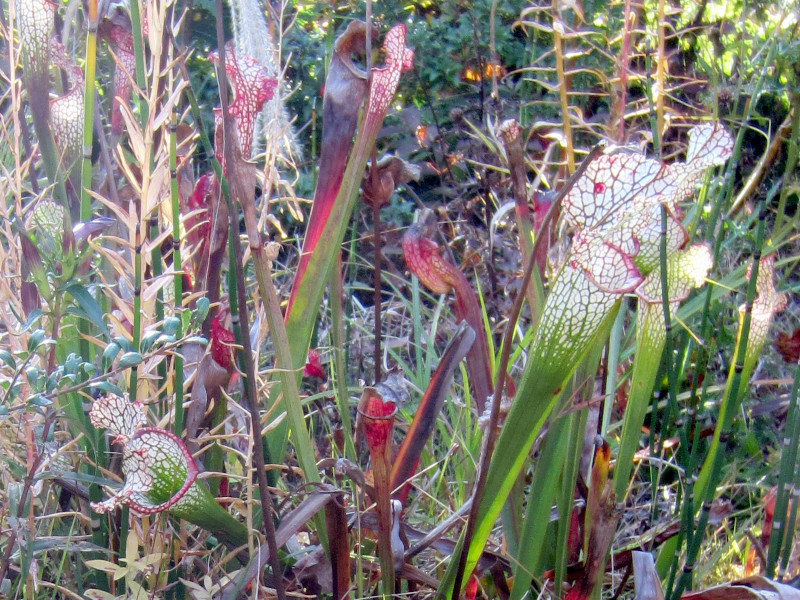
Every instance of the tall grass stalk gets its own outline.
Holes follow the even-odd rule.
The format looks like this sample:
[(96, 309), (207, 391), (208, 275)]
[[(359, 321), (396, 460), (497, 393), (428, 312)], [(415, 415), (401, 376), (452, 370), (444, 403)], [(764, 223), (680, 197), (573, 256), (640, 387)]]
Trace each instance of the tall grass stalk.
[[(789, 400), (789, 406), (785, 423), (785, 430), (781, 439), (781, 456), (772, 528), (770, 535), (765, 573), (769, 577), (773, 577), (783, 547), (785, 556), (791, 553), (786, 551), (791, 548), (795, 526), (797, 509), (797, 495), (791, 511), (795, 513), (794, 518), (786, 518), (793, 489), (794, 480), (800, 470), (797, 465), (798, 445), (800, 438), (800, 409), (798, 405), (798, 396), (800, 392), (800, 366), (796, 366), (794, 379)], [(781, 570), (785, 571), (787, 562), (786, 558), (781, 558)]]
[[(665, 0), (658, 0), (656, 17), (657, 37), (656, 91), (655, 100), (656, 127), (653, 140), (657, 155), (661, 156), (660, 138), (664, 130), (664, 102), (666, 93), (665, 80), (665, 66), (667, 62), (667, 58), (665, 54), (665, 45), (666, 39), (665, 30), (666, 26), (665, 11)], [(648, 101), (652, 104), (653, 98), (652, 87), (649, 93)], [(649, 68), (647, 71), (649, 76), (650, 71)]]
[[(167, 388), (165, 384), (167, 375), (167, 365), (166, 361), (160, 361), (157, 367), (159, 395), (162, 408), (162, 414), (168, 413), (170, 409), (167, 402)], [(160, 283), (160, 279), (164, 272), (164, 266), (160, 245), (154, 244), (151, 253), (151, 267), (153, 280)], [(149, 239), (154, 240), (158, 239), (160, 232), (160, 220), (159, 215), (160, 209), (156, 206), (151, 213), (149, 217)], [(155, 321), (162, 324), (165, 316), (164, 307), (164, 299), (163, 286), (159, 285), (156, 295), (155, 304)]]
[[(141, 300), (143, 276), (142, 253), (143, 240), (141, 224), (141, 202), (137, 211), (139, 214), (135, 215), (136, 222), (135, 226), (133, 255), (134, 261), (134, 288), (133, 311), (132, 338), (131, 347), (134, 352), (138, 352), (141, 338), (141, 322), (142, 304)], [(132, 365), (129, 383), (129, 395), (131, 402), (137, 401), (138, 377), (138, 365)]]
[[(798, 517), (800, 514), (800, 468), (795, 468), (794, 478), (792, 482), (790, 490), (792, 503), (786, 523), (782, 553), (777, 575), (780, 580), (785, 580), (787, 571), (793, 551), (796, 547), (792, 542), (796, 528)], [(796, 392), (793, 396), (793, 402), (797, 405), (798, 399)], [(795, 438), (795, 446), (798, 442), (798, 438)]]
[[(677, 549), (685, 542), (695, 538), (698, 549), (703, 536), (700, 524), (695, 527), (694, 517), (698, 500), (702, 503), (706, 485), (701, 478), (696, 485), (689, 480), (683, 494), (683, 505), (679, 509), (684, 525), (675, 541), (662, 547), (661, 554), (658, 561), (659, 568), (663, 569), (666, 562), (670, 563), (668, 580), (666, 586), (667, 594), (679, 594), (675, 581), (679, 569)], [(741, 127), (735, 137), (732, 155), (722, 177), (722, 185), (717, 187), (712, 199), (712, 208), (706, 221), (705, 234), (706, 239), (713, 238), (712, 251), (714, 265), (719, 263), (725, 237), (725, 230), (719, 222), (723, 210), (732, 198), (736, 167), (740, 159), (744, 140), (745, 128)], [(706, 401), (709, 377), (704, 377), (707, 373), (712, 349), (703, 348), (697, 366), (689, 401), (689, 407), (702, 405)], [(713, 329), (715, 324), (711, 316), (712, 303), (719, 291), (713, 286), (707, 286), (700, 322), (701, 326), (700, 338), (708, 343), (714, 343)], [(778, 39), (774, 37), (768, 41), (769, 47), (759, 72), (759, 76), (752, 89), (752, 98), (757, 98), (763, 90), (769, 66), (774, 58)], [(689, 455), (689, 464), (684, 466), (693, 473), (696, 467), (695, 462), (698, 457), (699, 440), (694, 440)], [(753, 99), (748, 99), (743, 117), (745, 123), (752, 118), (754, 107)], [(697, 392), (698, 382), (701, 377), (705, 379), (698, 398)], [(713, 447), (708, 450), (709, 455), (718, 453)], [(707, 517), (707, 509), (700, 514)], [(705, 460), (708, 464), (711, 459), (708, 455)], [(689, 551), (687, 546), (687, 561)]]
[(98, 16), (98, 0), (88, 0), (88, 29), (86, 47), (84, 83), (84, 110), (82, 162), (81, 170), (80, 211), (80, 219), (87, 222), (91, 217), (91, 197), (89, 192), (92, 186), (92, 167), (91, 160), (94, 118), (94, 106), (96, 75), (96, 59)]
[[(751, 275), (747, 291), (744, 315), (728, 379), (721, 405), (713, 442), (694, 487), (694, 495), (702, 503), (694, 532), (688, 532), (685, 564), (675, 585), (669, 592), (669, 598), (677, 600), (685, 589), (690, 589), (692, 582), (694, 565), (701, 545), (723, 463), (719, 449), (719, 440), (723, 429), (727, 430), (732, 419), (730, 412), (740, 396), (740, 386), (746, 386), (747, 381), (742, 381), (745, 355), (750, 329), (752, 305), (756, 295), (756, 283), (765, 233), (765, 219), (766, 201), (760, 207), (761, 213), (756, 226), (756, 235), (753, 247), (753, 258)], [(675, 564), (673, 572), (678, 569)]]
[[(94, 87), (95, 83), (98, 16), (97, 11), (97, 0), (88, 0), (88, 28), (86, 46), (84, 81), (84, 110), (80, 188), (80, 206), (79, 213), (81, 221), (88, 222), (91, 217), (91, 201), (90, 190), (92, 186), (92, 166), (91, 159), (95, 109), (94, 105), (95, 93)], [(80, 355), (89, 361), (91, 350), (87, 340), (90, 329), (87, 320), (81, 319), (78, 324), (80, 334)]]
[(350, 413), (346, 356), (345, 357), (346, 339), (346, 331), (344, 321), (344, 288), (343, 284), (341, 252), (339, 252), (336, 265), (332, 271), (329, 286), (330, 294), (331, 336), (333, 356), (333, 383), (345, 442), (343, 455), (351, 460), (356, 460), (357, 456), (354, 443), (352, 419)]
[[(183, 336), (183, 274), (180, 244), (180, 204), (177, 174), (177, 103), (173, 108), (170, 120), (169, 135), (170, 198), (171, 202), (172, 224), (172, 252), (174, 279), (173, 284), (174, 308), (178, 321), (175, 334), (178, 339)], [(173, 429), (176, 434), (180, 436), (183, 430), (183, 406), (184, 384), (183, 357), (178, 351), (174, 356), (173, 364), (174, 380), (174, 420)], [(170, 68), (169, 77), (169, 96), (174, 88), (174, 70)], [(173, 63), (174, 47), (171, 43), (168, 50), (170, 63)]]
[[(135, 58), (135, 78), (137, 86), (146, 93), (146, 59), (144, 43), (142, 33), (141, 4), (142, 0), (132, 0), (129, 4), (133, 42), (133, 50)], [(144, 131), (149, 117), (149, 106), (146, 102), (142, 102), (138, 94), (134, 94), (140, 114), (140, 122)]]

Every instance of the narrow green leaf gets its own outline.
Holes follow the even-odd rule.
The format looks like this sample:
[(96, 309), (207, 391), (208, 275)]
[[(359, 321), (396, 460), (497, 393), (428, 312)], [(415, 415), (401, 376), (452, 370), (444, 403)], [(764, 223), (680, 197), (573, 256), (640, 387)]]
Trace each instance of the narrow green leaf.
[(34, 352), (43, 341), (45, 337), (45, 333), (43, 329), (38, 329), (32, 334), (28, 340), (27, 344), (27, 348), (28, 352)]
[(140, 342), (140, 351), (144, 353), (151, 349), (161, 334), (159, 330), (152, 330), (145, 334), (142, 338)]
[(8, 350), (2, 349), (0, 352), (0, 360), (4, 362), (14, 370), (17, 368), (16, 362), (13, 356)]
[(70, 294), (87, 317), (104, 335), (108, 336), (109, 332), (103, 318), (103, 312), (96, 300), (85, 287), (78, 283), (74, 283), (67, 287), (65, 291)]
[(90, 384), (89, 387), (95, 389), (111, 394), (114, 394), (122, 396), (124, 393), (122, 389), (115, 385), (109, 382), (105, 381), (95, 382)]

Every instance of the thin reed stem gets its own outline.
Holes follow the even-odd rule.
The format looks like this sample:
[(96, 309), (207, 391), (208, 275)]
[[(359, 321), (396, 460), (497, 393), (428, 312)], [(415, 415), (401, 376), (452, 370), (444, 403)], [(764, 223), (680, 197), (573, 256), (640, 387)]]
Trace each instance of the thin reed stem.
[[(142, 261), (142, 253), (143, 239), (139, 215), (137, 215), (134, 237), (134, 288), (133, 311), (132, 338), (131, 346), (133, 351), (139, 351), (141, 336), (141, 313), (142, 309), (141, 302), (143, 272)], [(138, 365), (132, 365), (129, 383), (129, 397), (131, 402), (137, 401), (138, 373)]]
[[(132, 0), (129, 4), (132, 30), (133, 44), (133, 48), (135, 59), (135, 78), (137, 86), (142, 90), (146, 90), (145, 48), (142, 33), (142, 24), (140, 6), (141, 0)], [(144, 131), (149, 117), (149, 107), (147, 102), (142, 102), (138, 95), (133, 95), (136, 101), (140, 112), (140, 122)]]
[[(174, 310), (178, 320), (175, 336), (179, 339), (183, 334), (183, 274), (180, 244), (180, 204), (177, 173), (177, 103), (172, 112), (169, 129), (169, 148), (170, 190), (172, 221), (172, 256), (174, 277), (173, 281), (174, 291)], [(174, 378), (174, 417), (173, 430), (179, 437), (182, 433), (184, 416), (183, 411), (184, 380), (183, 365), (183, 356), (177, 352), (173, 360)], [(170, 69), (169, 80), (169, 91), (171, 95), (174, 84), (174, 71)], [(174, 47), (171, 43), (168, 50), (170, 64), (173, 60)]]
[(558, 5), (558, 0), (553, 0), (553, 13), (554, 17), (553, 30), (553, 45), (555, 50), (556, 70), (558, 82), (558, 89), (562, 121), (567, 166), (570, 176), (575, 170), (575, 163), (572, 130), (569, 105), (569, 84), (565, 72), (563, 50), (562, 30), (564, 26), (560, 16), (561, 12)]
[(664, 130), (664, 124), (665, 118), (664, 114), (665, 84), (665, 73), (664, 68), (666, 64), (665, 47), (665, 28), (666, 24), (665, 15), (665, 0), (658, 0), (656, 19), (657, 19), (657, 45), (658, 43), (656, 70), (656, 87), (657, 95), (655, 96), (656, 130), (658, 133), (658, 137), (654, 137), (654, 146), (660, 158), (661, 152), (661, 146), (660, 141), (661, 135)]
[[(735, 358), (721, 404), (720, 420), (727, 419), (723, 408), (734, 402), (739, 393), (740, 386), (747, 384), (742, 379), (746, 349), (749, 336), (753, 304), (756, 294), (756, 283), (765, 233), (765, 219), (766, 201), (760, 207), (760, 217), (757, 221), (750, 280), (748, 286), (744, 314), (736, 349)], [(713, 454), (708, 457), (710, 468), (708, 477), (702, 483), (698, 480), (698, 496), (702, 503), (694, 532), (687, 534), (686, 562), (674, 587), (668, 596), (674, 600), (678, 600), (685, 589), (690, 589), (693, 577), (693, 571), (710, 513), (712, 503), (723, 465), (722, 453), (712, 450)]]
[[(245, 370), (243, 378), (247, 380), (248, 384), (246, 389), (252, 430), (253, 456), (259, 488), (263, 517), (262, 521), (270, 555), (269, 560), (272, 568), (278, 600), (285, 600), (286, 596), (273, 519), (274, 503), (267, 481), (264, 457), (264, 446), (260, 428), (260, 414), (257, 393), (257, 381), (249, 335), (242, 330), (240, 337)], [(222, 0), (216, 0), (216, 30), (219, 60), (218, 77), (222, 112), (224, 153), (227, 165), (233, 165), (232, 135), (226, 134), (225, 129), (233, 123), (229, 113), (227, 94), (226, 56), (222, 16)], [(241, 242), (238, 232), (238, 211), (225, 185), (223, 189), (228, 208), (230, 229), (229, 234), (233, 249), (234, 260), (231, 267), (235, 269), (238, 307), (238, 316), (245, 325), (249, 323), (242, 255)]]
[[(786, 519), (790, 498), (793, 488), (793, 480), (797, 473), (798, 440), (800, 439), (800, 408), (798, 408), (798, 397), (800, 390), (800, 366), (796, 366), (794, 379), (790, 396), (784, 431), (781, 441), (781, 457), (772, 525), (767, 555), (767, 560), (765, 571), (766, 577), (773, 577), (780, 557), (782, 547), (785, 543), (783, 555), (787, 554), (786, 550), (792, 546), (792, 541), (796, 519)], [(785, 570), (786, 561), (782, 559), (782, 570)], [(797, 502), (794, 502), (793, 512), (797, 512)]]
[(84, 81), (84, 115), (83, 130), (80, 203), (80, 219), (87, 222), (91, 217), (91, 198), (89, 192), (92, 185), (92, 166), (91, 161), (94, 119), (94, 102), (96, 78), (96, 60), (97, 38), (98, 16), (97, 12), (98, 0), (88, 0), (88, 31), (87, 36)]

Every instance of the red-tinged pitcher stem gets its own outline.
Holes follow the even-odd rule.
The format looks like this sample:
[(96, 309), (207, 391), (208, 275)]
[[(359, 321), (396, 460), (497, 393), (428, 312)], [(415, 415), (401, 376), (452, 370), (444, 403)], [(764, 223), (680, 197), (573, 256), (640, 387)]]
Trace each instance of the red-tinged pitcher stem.
[(385, 402), (378, 388), (368, 387), (364, 389), (358, 408), (361, 429), (368, 446), (372, 465), (373, 482), (378, 521), (378, 551), (381, 568), (382, 594), (384, 598), (394, 594), (394, 558), (392, 550), (392, 526), (393, 522), (391, 509), (390, 468), (393, 426), (397, 410), (396, 404), (390, 400)]
[[(320, 254), (315, 254), (309, 262), (302, 278), (293, 291), (294, 303), (290, 306), (286, 319), (287, 338), (292, 340), (291, 349), (292, 366), (297, 369), (304, 365), (311, 336), (326, 282), (336, 259), (336, 250), (340, 247), (357, 198), (365, 167), (376, 141), (387, 108), (396, 88), (383, 88), (377, 100), (370, 96), (366, 114), (357, 132), (355, 143), (328, 218), (317, 240), (317, 246), (330, 250)], [(395, 33), (395, 39), (402, 28), (402, 43), (404, 49), (405, 27), (395, 26), (387, 35)], [(385, 101), (386, 105), (380, 105), (378, 101)], [(403, 61), (402, 67), (410, 66)], [(396, 65), (399, 71), (402, 66)]]
[(379, 456), (373, 455), (373, 481), (375, 490), (378, 520), (378, 551), (381, 567), (382, 593), (385, 598), (394, 595), (394, 565), (392, 552), (391, 537), (392, 516), (391, 511), (391, 491), (389, 481), (389, 459), (385, 452)]

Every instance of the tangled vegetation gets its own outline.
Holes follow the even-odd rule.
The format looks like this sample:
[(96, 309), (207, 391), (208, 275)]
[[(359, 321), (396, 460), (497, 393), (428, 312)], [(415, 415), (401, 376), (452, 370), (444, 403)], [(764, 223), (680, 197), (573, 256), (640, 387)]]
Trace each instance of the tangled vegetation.
[(0, 13), (0, 598), (263, 598), (267, 597), (602, 598), (796, 597), (800, 571), (797, 527), (800, 504), (800, 330), (797, 323), (800, 114), (800, 12), (787, 0), (757, 2), (438, 0), (401, 3), (228, 0), (7, 0)]

